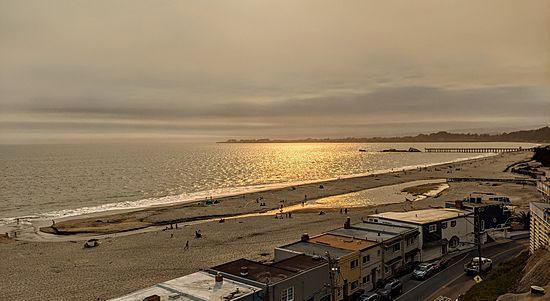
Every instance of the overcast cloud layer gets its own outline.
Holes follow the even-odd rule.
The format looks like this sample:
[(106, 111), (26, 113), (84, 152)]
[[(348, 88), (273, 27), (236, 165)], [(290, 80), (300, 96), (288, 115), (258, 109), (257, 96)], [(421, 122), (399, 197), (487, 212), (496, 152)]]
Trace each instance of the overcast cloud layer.
[(475, 131), (497, 131), (550, 125), (550, 1), (409, 1), (322, 0), (148, 1), (52, 1), (0, 0), (0, 143), (66, 142), (120, 139), (180, 139), (184, 141), (212, 141), (233, 138), (287, 138), (403, 135), (442, 130)]

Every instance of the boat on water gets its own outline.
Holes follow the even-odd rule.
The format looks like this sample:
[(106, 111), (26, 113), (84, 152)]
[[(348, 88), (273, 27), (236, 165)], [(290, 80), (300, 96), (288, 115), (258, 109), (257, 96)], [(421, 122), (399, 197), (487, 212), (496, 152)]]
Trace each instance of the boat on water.
[(389, 149), (382, 150), (382, 152), (421, 152), (421, 151), (415, 148), (410, 147), (408, 150), (396, 149), (393, 148)]

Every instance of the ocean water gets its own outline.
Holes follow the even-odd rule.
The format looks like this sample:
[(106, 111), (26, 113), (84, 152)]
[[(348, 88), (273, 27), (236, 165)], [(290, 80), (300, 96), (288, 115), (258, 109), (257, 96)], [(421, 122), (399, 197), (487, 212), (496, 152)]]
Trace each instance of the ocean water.
[[(311, 181), (371, 173), (407, 167), (421, 166), (470, 158), (481, 154), (421, 153), (381, 153), (382, 149), (393, 148), (403, 149), (414, 147), (422, 150), (426, 147), (532, 146), (524, 143), (357, 143), (243, 144), (191, 144), (166, 143), (162, 144), (93, 144), (71, 145), (0, 145), (0, 224), (13, 221), (12, 217), (58, 217), (114, 209), (148, 206), (154, 204), (180, 202), (212, 196), (226, 195)], [(363, 148), (368, 152), (358, 152)]]

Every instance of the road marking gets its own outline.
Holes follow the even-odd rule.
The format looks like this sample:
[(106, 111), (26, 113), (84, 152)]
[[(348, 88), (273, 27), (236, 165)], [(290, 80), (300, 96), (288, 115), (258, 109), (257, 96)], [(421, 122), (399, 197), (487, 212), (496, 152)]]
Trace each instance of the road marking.
[[(443, 288), (447, 288), (449, 284), (453, 283), (455, 281), (459, 278), (463, 276), (464, 276), (464, 274), (460, 274), (460, 275), (454, 278), (443, 285), (439, 290), (435, 292), (426, 299), (429, 300), (430, 300), (431, 297), (438, 294)], [(501, 256), (501, 255), (514, 250), (519, 249), (523, 249), (526, 247), (522, 245), (515, 247), (501, 252), (491, 256), (493, 257), (493, 258)], [(465, 255), (465, 257), (461, 259), (461, 261), (466, 257)], [(412, 291), (411, 289), (409, 292)], [(413, 288), (414, 289), (417, 287)]]
[[(429, 281), (423, 281), (408, 291), (401, 295), (397, 298), (394, 300), (396, 301), (400, 299), (409, 293), (413, 291), (417, 288), (428, 282)], [(468, 255), (469, 254), (466, 254), (458, 261), (449, 267), (446, 269), (448, 269), (462, 262)], [(434, 276), (440, 273), (438, 271), (438, 273), (434, 275)]]

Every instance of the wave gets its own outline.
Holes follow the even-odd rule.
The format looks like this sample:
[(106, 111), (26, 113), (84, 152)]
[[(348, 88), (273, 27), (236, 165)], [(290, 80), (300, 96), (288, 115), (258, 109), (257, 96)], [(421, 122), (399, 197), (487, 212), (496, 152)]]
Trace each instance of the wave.
[(246, 186), (221, 188), (183, 194), (141, 199), (141, 200), (111, 203), (95, 206), (84, 207), (72, 209), (65, 209), (37, 214), (14, 217), (0, 218), (0, 226), (12, 224), (16, 223), (18, 218), (22, 223), (27, 223), (33, 220), (46, 220), (57, 219), (103, 212), (140, 209), (151, 207), (167, 205), (173, 205), (201, 201), (211, 198), (213, 199), (263, 191), (326, 181), (389, 173), (394, 171), (411, 170), (443, 164), (447, 164), (476, 159), (497, 155), (493, 153), (489, 153), (476, 156), (426, 164), (403, 166), (363, 173), (347, 175), (323, 179), (265, 184)]

